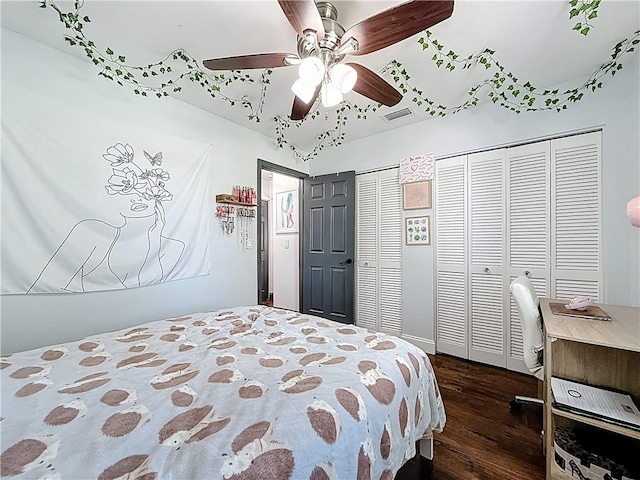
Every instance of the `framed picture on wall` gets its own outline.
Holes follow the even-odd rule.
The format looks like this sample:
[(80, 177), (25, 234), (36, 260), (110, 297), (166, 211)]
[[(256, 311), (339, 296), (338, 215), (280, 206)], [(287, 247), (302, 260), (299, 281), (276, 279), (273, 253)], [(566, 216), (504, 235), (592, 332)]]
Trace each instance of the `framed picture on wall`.
[(406, 245), (410, 246), (413, 245), (430, 245), (430, 216), (420, 216), (418, 217), (409, 217), (405, 218), (405, 233)]
[(275, 231), (277, 234), (286, 233), (295, 233), (299, 231), (298, 221), (299, 223), (298, 214), (299, 205), (298, 202), (298, 190), (290, 190), (292, 191), (277, 192), (275, 196), (276, 203), (275, 208), (275, 222), (276, 220)]
[(402, 184), (403, 204), (403, 210), (432, 208), (432, 180), (426, 180), (423, 181)]

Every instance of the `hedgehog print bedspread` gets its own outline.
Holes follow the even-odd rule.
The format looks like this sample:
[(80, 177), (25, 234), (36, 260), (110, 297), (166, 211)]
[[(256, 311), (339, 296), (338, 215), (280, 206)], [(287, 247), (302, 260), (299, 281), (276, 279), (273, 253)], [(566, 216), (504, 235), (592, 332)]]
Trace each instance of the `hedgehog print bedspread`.
[(119, 479), (338, 480), (392, 480), (403, 463), (415, 454), (415, 442), (445, 427), (445, 412), (429, 357), (412, 344), (392, 336), (299, 313), (259, 306), (236, 308), (167, 319), (70, 343), (18, 353), (1, 359), (0, 441), (1, 445), (0, 472), (2, 476), (38, 479)]

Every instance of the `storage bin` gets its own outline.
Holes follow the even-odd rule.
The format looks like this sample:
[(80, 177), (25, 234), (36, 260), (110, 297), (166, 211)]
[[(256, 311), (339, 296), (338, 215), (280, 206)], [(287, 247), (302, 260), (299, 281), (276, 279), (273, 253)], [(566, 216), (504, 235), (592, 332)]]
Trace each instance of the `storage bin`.
[(579, 479), (602, 480), (640, 480), (640, 450), (638, 443), (624, 437), (592, 427), (582, 426), (571, 427), (563, 426), (556, 426), (554, 437), (554, 461), (568, 476)]

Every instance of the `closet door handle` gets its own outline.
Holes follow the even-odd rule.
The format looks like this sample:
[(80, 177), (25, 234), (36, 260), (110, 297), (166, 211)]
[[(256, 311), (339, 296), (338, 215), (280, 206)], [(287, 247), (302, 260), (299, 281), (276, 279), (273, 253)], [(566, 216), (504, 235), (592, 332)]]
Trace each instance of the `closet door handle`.
[(486, 266), (483, 270), (484, 273), (490, 273), (490, 269), (487, 267)]
[(524, 274), (527, 278), (531, 278), (532, 276), (530, 271), (525, 271)]

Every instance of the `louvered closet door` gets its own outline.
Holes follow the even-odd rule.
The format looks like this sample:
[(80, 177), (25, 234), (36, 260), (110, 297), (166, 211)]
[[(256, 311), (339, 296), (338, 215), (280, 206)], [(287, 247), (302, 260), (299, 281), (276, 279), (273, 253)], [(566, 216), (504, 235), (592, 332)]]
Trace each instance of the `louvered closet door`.
[[(506, 211), (507, 215), (507, 266), (509, 284), (519, 275), (526, 275), (532, 282), (539, 297), (549, 296), (550, 248), (550, 202), (549, 198), (550, 156), (550, 141), (537, 143), (506, 149), (507, 165)], [(523, 349), (522, 330), (516, 305), (507, 287), (505, 294), (506, 303), (509, 307), (507, 314), (507, 326), (508, 332), (507, 369), (530, 373), (523, 361)]]
[(466, 218), (466, 182), (467, 156), (460, 156), (436, 161), (435, 168), (435, 210), (436, 214), (435, 231), (437, 253), (436, 296), (436, 347), (437, 351), (468, 359), (467, 312)]
[(402, 290), (401, 286), (402, 232), (401, 190), (398, 181), (398, 168), (356, 176), (357, 205), (356, 210), (356, 324), (359, 326), (400, 336), (402, 332)]
[(505, 282), (505, 263), (504, 259), (505, 243), (505, 190), (504, 186), (505, 150), (501, 149), (468, 156), (468, 189), (469, 201), (468, 212), (469, 248), (469, 359), (506, 368), (506, 312), (504, 300)]
[(355, 325), (377, 331), (378, 325), (378, 250), (377, 243), (378, 221), (378, 173), (371, 173), (362, 175), (356, 175), (356, 294), (355, 310), (356, 318)]
[(379, 331), (399, 336), (402, 332), (402, 245), (403, 238), (402, 225), (401, 191), (399, 180), (399, 169), (396, 168), (379, 172), (379, 234), (378, 238), (379, 252)]
[(600, 286), (602, 282), (601, 259), (601, 151), (601, 131), (558, 139), (551, 141), (552, 168), (551, 173), (552, 202), (551, 210), (553, 230), (551, 240), (551, 256), (552, 260), (551, 277), (552, 286), (550, 295), (556, 298), (569, 299), (578, 295), (590, 296), (604, 302)]

